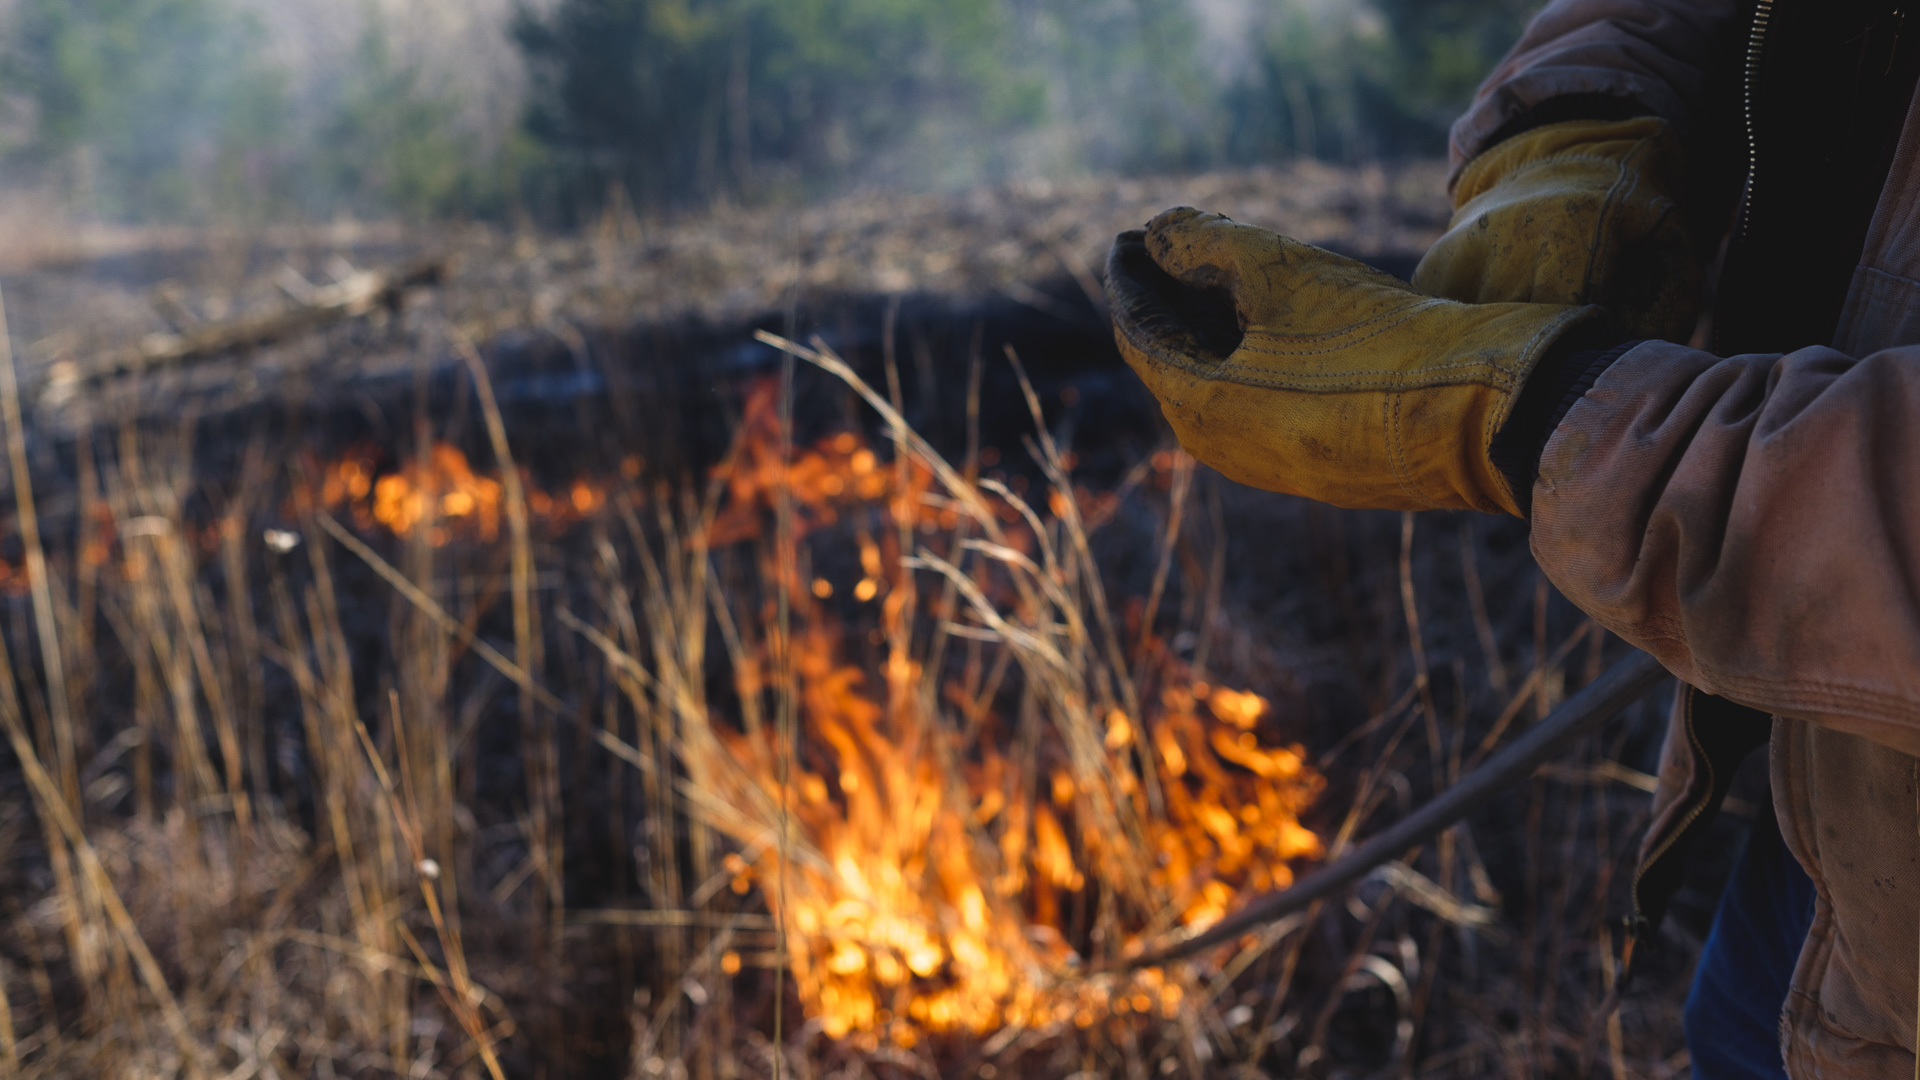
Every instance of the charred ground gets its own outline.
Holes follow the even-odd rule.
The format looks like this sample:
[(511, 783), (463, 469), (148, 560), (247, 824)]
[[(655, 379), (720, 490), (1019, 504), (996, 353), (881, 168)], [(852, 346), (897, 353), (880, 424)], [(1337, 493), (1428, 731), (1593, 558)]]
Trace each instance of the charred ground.
[[(1348, 513), (1250, 491), (1198, 469), (1176, 499), (1172, 450), (1155, 406), (1114, 353), (1093, 272), (1105, 238), (1167, 204), (1196, 202), (1342, 248), (1403, 275), (1445, 214), (1432, 168), (1397, 175), (1297, 169), (935, 200), (863, 200), (800, 212), (730, 212), (669, 224), (610, 218), (584, 238), (356, 231), (242, 237), (122, 237), (4, 277), (29, 407), (29, 455), (64, 636), (80, 812), (195, 1033), (229, 1067), (356, 1075), (477, 1073), (486, 1043), (509, 1075), (720, 1075), (767, 1070), (775, 979), (765, 965), (720, 975), (655, 927), (623, 926), (603, 913), (667, 908), (661, 875), (692, 874), (718, 855), (589, 733), (617, 696), (617, 675), (557, 617), (609, 609), (605, 555), (670, 557), (670, 516), (691, 512), (788, 359), (753, 331), (824, 344), (899, 406), (938, 452), (1040, 498), (1047, 487), (1017, 357), (1090, 519), (1090, 554), (1140, 663), (1191, 666), (1273, 703), (1261, 735), (1302, 744), (1329, 784), (1305, 823), (1324, 837), (1372, 829), (1442, 787), (1483, 738), (1549, 707), (1617, 651), (1538, 575), (1518, 523), (1473, 516)], [(1449, 899), (1424, 905), (1382, 880), (1325, 909), (1224, 986), (1201, 1027), (1175, 1037), (1091, 1026), (997, 1056), (956, 1038), (876, 1055), (802, 1031), (790, 1067), (851, 1075), (1010, 1068), (1024, 1075), (1173, 1071), (1436, 1075), (1572, 1072), (1608, 977), (1607, 959), (1658, 745), (1658, 706), (1646, 704), (1407, 864)], [(77, 885), (14, 756), (0, 757), (1, 892), (10, 898), (0, 949), (11, 1055), (45, 1076), (82, 1066), (165, 1068), (165, 1024), (117, 945), (86, 945), (99, 897)], [(439, 443), (486, 464), (497, 449), (461, 342), (476, 341), (524, 485), (563, 504), (530, 530), (534, 625), (517, 630), (508, 550), (457, 534), (438, 546), (352, 518), (352, 503), (315, 504), (329, 470), (351, 457), (372, 477), (400, 476)], [(442, 834), (465, 962), (492, 1002), (485, 1039), (431, 983), (367, 961), (375, 951), (452, 975), (450, 950), (409, 890), (404, 857), (370, 871), (339, 850), (345, 835), (392, 847), (362, 756), (324, 742), (326, 704), (300, 670), (353, 687), (349, 710), (381, 753), (447, 743)], [(169, 364), (98, 365), (146, 336), (299, 302), (299, 285), (427, 257), (448, 262), (447, 281), (307, 334)], [(1616, 1076), (1681, 1072), (1678, 1002), (1716, 881), (1696, 882), (1601, 1051)], [(9, 582), (5, 636), (42, 757), (58, 742), (17, 514), (0, 533)], [(809, 535), (807, 573), (844, 587), (821, 601), (859, 668), (886, 662), (873, 614), (843, 589), (864, 571), (849, 517)], [(803, 449), (845, 431), (886, 456), (887, 429), (836, 380), (803, 364), (793, 368), (792, 443)], [(373, 569), (315, 530), (315, 511), (330, 510), (437, 595), (472, 637), (451, 643)], [(572, 717), (537, 717), (509, 679), (475, 658), (472, 639), (530, 658)], [(753, 612), (772, 609), (751, 548), (714, 553), (715, 588)], [(737, 714), (743, 695), (718, 628), (710, 626), (700, 680), (716, 713)], [(374, 934), (352, 895), (377, 896), (415, 944)], [(287, 940), (355, 941), (363, 955), (318, 962)], [(136, 538), (156, 521), (187, 539), (170, 558)], [(176, 573), (181, 594), (144, 592), (135, 566)], [(152, 641), (196, 626), (206, 659)], [(367, 821), (340, 832), (337, 802), (357, 791)], [(232, 742), (177, 722), (231, 715)], [(415, 736), (388, 721), (401, 709), (440, 717)], [(600, 515), (626, 491), (642, 499), (627, 522)], [(234, 824), (236, 792), (250, 799), (253, 825)]]

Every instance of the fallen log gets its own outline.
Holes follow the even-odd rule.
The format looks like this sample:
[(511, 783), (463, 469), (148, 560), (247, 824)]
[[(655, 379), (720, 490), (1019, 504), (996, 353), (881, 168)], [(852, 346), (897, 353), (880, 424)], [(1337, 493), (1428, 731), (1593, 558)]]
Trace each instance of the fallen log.
[(236, 350), (261, 347), (308, 333), (334, 323), (368, 314), (379, 308), (397, 309), (404, 294), (412, 289), (437, 285), (445, 280), (449, 267), (446, 258), (426, 259), (396, 272), (358, 270), (336, 282), (312, 289), (300, 303), (276, 312), (192, 326), (177, 332), (153, 333), (134, 346), (115, 351), (86, 362), (68, 365), (49, 374), (52, 383), (78, 383), (141, 370), (159, 364), (188, 362)]

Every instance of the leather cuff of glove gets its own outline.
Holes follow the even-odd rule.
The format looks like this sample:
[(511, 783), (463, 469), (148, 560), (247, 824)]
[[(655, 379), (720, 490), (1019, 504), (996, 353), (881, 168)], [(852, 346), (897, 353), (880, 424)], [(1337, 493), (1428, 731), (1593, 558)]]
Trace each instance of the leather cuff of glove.
[(1576, 120), (1619, 121), (1655, 115), (1654, 111), (1631, 97), (1601, 93), (1579, 93), (1558, 96), (1544, 100), (1508, 120), (1483, 142), (1480, 149), (1482, 154), (1507, 140), (1544, 126)]
[(1608, 344), (1609, 338), (1618, 338), (1603, 331), (1585, 334), (1577, 332), (1553, 346), (1529, 375), (1506, 420), (1489, 445), (1489, 459), (1507, 481), (1523, 517), (1530, 518), (1532, 491), (1545, 445), (1571, 409), (1609, 366), (1642, 341), (1637, 340)]

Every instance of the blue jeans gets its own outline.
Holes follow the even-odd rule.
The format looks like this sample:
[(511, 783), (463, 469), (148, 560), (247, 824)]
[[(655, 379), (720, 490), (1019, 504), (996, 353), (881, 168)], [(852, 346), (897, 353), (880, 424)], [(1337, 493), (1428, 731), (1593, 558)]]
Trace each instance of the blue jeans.
[(1812, 882), (1785, 846), (1770, 808), (1765, 807), (1733, 869), (1701, 956), (1684, 1012), (1685, 1035), (1696, 1080), (1784, 1080), (1786, 1074), (1779, 1047), (1779, 1021), (1787, 996), (1791, 977), (1813, 920), (1815, 891)]

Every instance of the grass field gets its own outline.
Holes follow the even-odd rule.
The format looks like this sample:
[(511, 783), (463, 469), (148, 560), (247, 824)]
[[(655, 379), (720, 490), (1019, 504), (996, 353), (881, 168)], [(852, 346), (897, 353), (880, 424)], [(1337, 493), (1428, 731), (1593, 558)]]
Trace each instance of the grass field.
[[(1677, 1006), (1710, 880), (1697, 883), (1625, 1009), (1599, 1021), (1658, 734), (1659, 702), (1643, 704), (1517, 791), (1333, 901), (1187, 965), (1124, 972), (1126, 955), (1278, 886), (1425, 800), (1600, 669), (1618, 647), (1554, 594), (1530, 562), (1519, 524), (1471, 516), (1344, 513), (1235, 487), (1176, 452), (1091, 328), (1078, 330), (1085, 357), (1002, 352), (993, 320), (965, 312), (938, 334), (897, 299), (810, 318), (845, 343), (760, 344), (746, 368), (702, 367), (698, 400), (656, 380), (633, 404), (516, 405), (511, 345), (473, 346), (458, 328), (379, 344), (441, 358), (352, 407), (372, 419), (293, 424), (290, 404), (227, 420), (136, 409), (120, 422), (44, 426), (3, 369), (11, 515), (0, 532), (0, 724), (0, 1073), (28, 1076), (763, 1076), (1558, 1075), (1574, 1071), (1592, 1034), (1597, 1070), (1617, 1077), (1683, 1074)], [(642, 328), (555, 354), (604, 375), (665, 339)], [(714, 410), (715, 452), (665, 460), (646, 434)], [(1042, 291), (1027, 318), (1072, 322)], [(747, 322), (713, 334), (752, 347)]]

